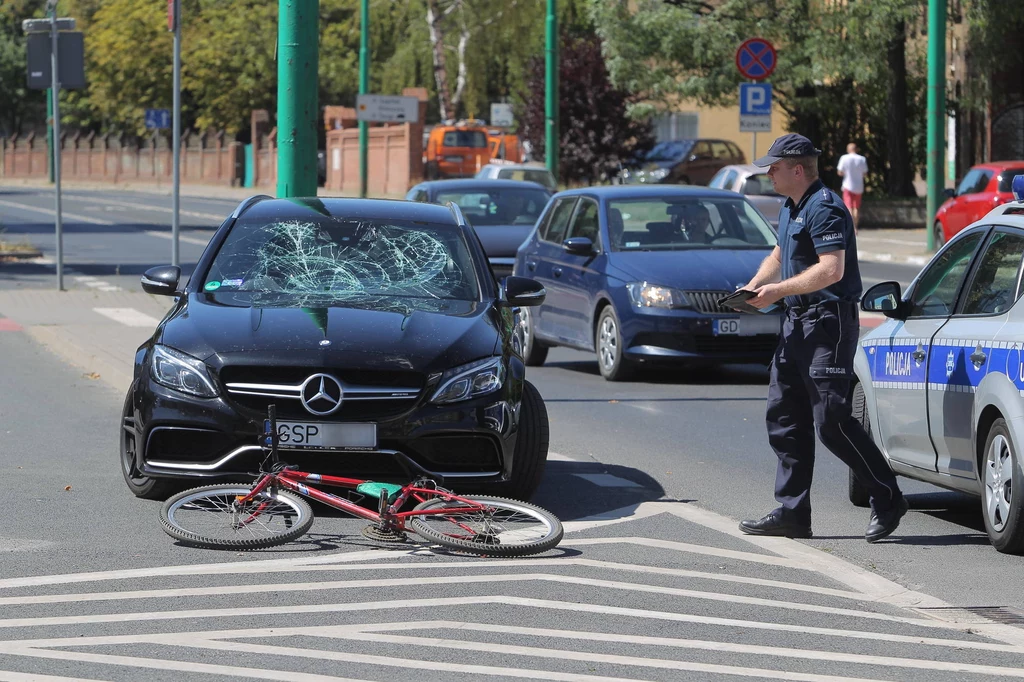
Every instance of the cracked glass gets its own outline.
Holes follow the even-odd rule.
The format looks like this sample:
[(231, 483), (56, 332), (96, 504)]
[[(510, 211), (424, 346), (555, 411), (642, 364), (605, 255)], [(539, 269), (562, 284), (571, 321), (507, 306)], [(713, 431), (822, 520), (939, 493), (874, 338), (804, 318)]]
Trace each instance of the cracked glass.
[(238, 221), (213, 260), (202, 287), (209, 294), (231, 294), (234, 302), (265, 306), (323, 306), (364, 303), (379, 307), (444, 309), (450, 301), (479, 301), (479, 289), (473, 259), (460, 231), (453, 226), (415, 222), (399, 224), (363, 220), (357, 221), (329, 217), (317, 220)]

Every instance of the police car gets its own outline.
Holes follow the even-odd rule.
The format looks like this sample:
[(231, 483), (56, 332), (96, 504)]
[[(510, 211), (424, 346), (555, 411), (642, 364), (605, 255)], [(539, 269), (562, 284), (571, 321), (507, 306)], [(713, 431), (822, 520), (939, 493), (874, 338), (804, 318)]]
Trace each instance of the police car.
[[(1024, 293), (1024, 175), (1013, 180), (1015, 202), (1000, 206), (950, 240), (903, 292), (897, 282), (882, 282), (865, 291), (861, 305), (865, 311), (881, 312), (889, 319), (862, 338), (855, 362), (857, 381), (852, 398), (853, 410), (899, 475), (979, 496), (989, 540), (999, 552), (1024, 553), (1024, 474), (1019, 448), (1024, 447), (1024, 302), (1019, 301)], [(851, 476), (848, 489), (851, 502), (864, 507), (868, 502), (866, 490)]]

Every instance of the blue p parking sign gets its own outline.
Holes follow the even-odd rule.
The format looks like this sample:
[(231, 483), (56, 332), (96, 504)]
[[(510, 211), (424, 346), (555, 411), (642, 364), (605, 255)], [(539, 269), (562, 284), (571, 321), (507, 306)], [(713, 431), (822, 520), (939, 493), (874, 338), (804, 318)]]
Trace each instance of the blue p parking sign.
[(742, 83), (740, 87), (740, 115), (745, 116), (770, 116), (772, 108), (772, 87), (770, 83)]
[(145, 127), (148, 129), (161, 129), (170, 127), (170, 111), (167, 109), (146, 109), (145, 114)]

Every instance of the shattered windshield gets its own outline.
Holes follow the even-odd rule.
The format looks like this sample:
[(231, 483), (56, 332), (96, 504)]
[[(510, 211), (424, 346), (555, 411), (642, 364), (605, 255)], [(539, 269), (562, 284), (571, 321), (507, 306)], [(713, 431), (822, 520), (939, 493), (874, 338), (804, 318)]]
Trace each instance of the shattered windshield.
[(314, 300), (322, 304), (360, 302), (390, 298), (479, 301), (479, 288), (471, 255), (460, 231), (452, 226), (414, 221), (399, 224), (327, 218), (314, 221), (240, 221), (234, 226), (216, 255), (203, 283), (203, 291), (248, 295), (253, 304), (286, 304), (305, 305)]

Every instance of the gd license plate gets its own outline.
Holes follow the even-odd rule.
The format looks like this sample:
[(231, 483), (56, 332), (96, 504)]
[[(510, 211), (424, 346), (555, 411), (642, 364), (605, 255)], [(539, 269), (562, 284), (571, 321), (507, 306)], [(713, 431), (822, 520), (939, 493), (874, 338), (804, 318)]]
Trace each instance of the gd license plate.
[(737, 318), (716, 318), (713, 322), (713, 332), (714, 336), (729, 335), (749, 336), (767, 334), (779, 334), (781, 327), (781, 316), (773, 314), (752, 314)]
[(364, 450), (376, 448), (377, 444), (376, 423), (324, 423), (282, 422), (277, 422), (280, 447), (286, 449)]
[(713, 334), (717, 336), (720, 335), (740, 335), (743, 326), (741, 320), (737, 318), (719, 318), (714, 320), (713, 327)]

